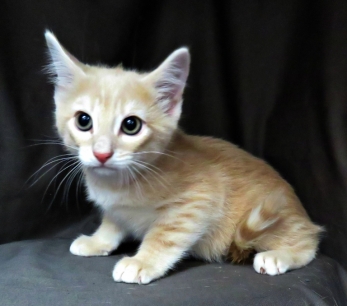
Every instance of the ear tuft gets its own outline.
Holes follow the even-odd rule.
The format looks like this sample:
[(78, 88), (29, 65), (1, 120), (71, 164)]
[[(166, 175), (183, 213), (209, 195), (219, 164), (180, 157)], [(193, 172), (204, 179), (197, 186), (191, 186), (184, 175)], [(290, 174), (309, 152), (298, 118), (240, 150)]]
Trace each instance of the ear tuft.
[(149, 78), (154, 81), (154, 85), (158, 93), (157, 102), (161, 105), (165, 112), (170, 113), (175, 112), (175, 106), (179, 107), (179, 114), (181, 106), (182, 96), (186, 83), (187, 78), (189, 73), (190, 57), (189, 52), (187, 48), (183, 47), (175, 51), (155, 70), (147, 76)]
[(45, 33), (45, 37), (48, 48), (50, 58), (51, 62), (47, 67), (47, 71), (53, 78), (54, 84), (59, 87), (68, 87), (72, 84), (76, 77), (84, 75), (83, 71), (76, 63), (76, 59), (69, 54), (61, 45), (57, 39), (50, 31), (46, 30)]
[(159, 99), (162, 100), (174, 100), (175, 98), (179, 98), (182, 94), (185, 86), (189, 71), (190, 57), (189, 52), (187, 48), (180, 48), (172, 53), (164, 62), (158, 69), (161, 70), (161, 74), (157, 81), (155, 82), (155, 86), (160, 96)]

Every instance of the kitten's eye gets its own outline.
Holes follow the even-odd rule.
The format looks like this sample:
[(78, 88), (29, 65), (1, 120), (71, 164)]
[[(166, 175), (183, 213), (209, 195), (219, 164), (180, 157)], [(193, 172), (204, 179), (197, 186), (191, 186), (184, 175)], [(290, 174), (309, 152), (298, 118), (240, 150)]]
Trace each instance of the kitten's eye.
[(131, 116), (124, 119), (121, 126), (121, 129), (125, 134), (130, 135), (134, 135), (140, 132), (140, 131), (142, 127), (142, 120), (135, 116)]
[(92, 127), (93, 126), (92, 119), (88, 114), (81, 112), (77, 114), (75, 118), (75, 123), (78, 129), (82, 131), (89, 131)]

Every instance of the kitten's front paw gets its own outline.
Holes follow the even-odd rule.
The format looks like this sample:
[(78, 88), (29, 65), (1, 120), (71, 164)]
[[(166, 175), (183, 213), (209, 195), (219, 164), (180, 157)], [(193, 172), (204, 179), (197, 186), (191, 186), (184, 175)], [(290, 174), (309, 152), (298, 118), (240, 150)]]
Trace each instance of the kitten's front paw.
[(164, 272), (160, 271), (160, 269), (156, 269), (154, 266), (147, 264), (141, 260), (137, 259), (134, 257), (125, 257), (118, 262), (115, 267), (113, 271), (113, 277), (116, 282), (134, 283), (143, 284), (147, 284), (156, 279), (164, 275)]
[(75, 255), (80, 256), (107, 256), (113, 249), (111, 245), (102, 242), (95, 237), (83, 235), (74, 240), (70, 247), (70, 252)]
[(261, 274), (275, 275), (284, 274), (289, 268), (291, 263), (291, 259), (285, 254), (281, 251), (266, 251), (268, 252), (263, 252), (256, 254), (253, 264), (255, 271)]

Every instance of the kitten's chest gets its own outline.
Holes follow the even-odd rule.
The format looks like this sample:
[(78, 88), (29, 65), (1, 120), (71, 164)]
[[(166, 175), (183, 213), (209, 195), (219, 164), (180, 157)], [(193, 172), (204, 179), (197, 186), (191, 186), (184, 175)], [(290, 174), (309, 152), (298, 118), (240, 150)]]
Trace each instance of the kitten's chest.
[(118, 225), (126, 232), (137, 238), (141, 239), (158, 216), (158, 212), (156, 211), (154, 203), (147, 203), (148, 199), (144, 195), (142, 196), (126, 191), (113, 191), (108, 189), (100, 188), (96, 186), (90, 185), (87, 190), (88, 190), (89, 197), (93, 202), (99, 206), (111, 216)]
[(138, 239), (142, 239), (145, 234), (153, 223), (157, 218), (158, 214), (155, 209), (142, 207), (118, 207), (108, 213), (113, 219), (121, 228), (122, 230)]
[(141, 196), (135, 192), (132, 192), (128, 190), (113, 190), (109, 188), (105, 188), (91, 184), (87, 184), (87, 188), (89, 199), (99, 206), (103, 209), (109, 211), (107, 210), (112, 210), (118, 207), (124, 206), (131, 207), (136, 207), (146, 205), (147, 200), (145, 196)]

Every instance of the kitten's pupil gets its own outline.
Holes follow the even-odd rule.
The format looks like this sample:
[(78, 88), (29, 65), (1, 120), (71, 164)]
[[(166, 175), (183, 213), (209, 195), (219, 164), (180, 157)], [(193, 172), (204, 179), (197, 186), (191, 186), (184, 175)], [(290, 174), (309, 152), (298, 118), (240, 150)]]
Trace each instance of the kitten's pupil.
[(134, 135), (136, 134), (140, 131), (142, 126), (142, 120), (135, 116), (130, 116), (132, 117), (128, 117), (123, 120), (121, 128), (124, 133), (130, 135)]
[(82, 112), (83, 113), (79, 113), (76, 118), (76, 124), (78, 128), (82, 131), (87, 131), (91, 129), (92, 127), (92, 121), (91, 117), (87, 114)]
[(127, 118), (124, 124), (124, 126), (129, 130), (134, 130), (136, 127), (136, 121), (131, 118)]

